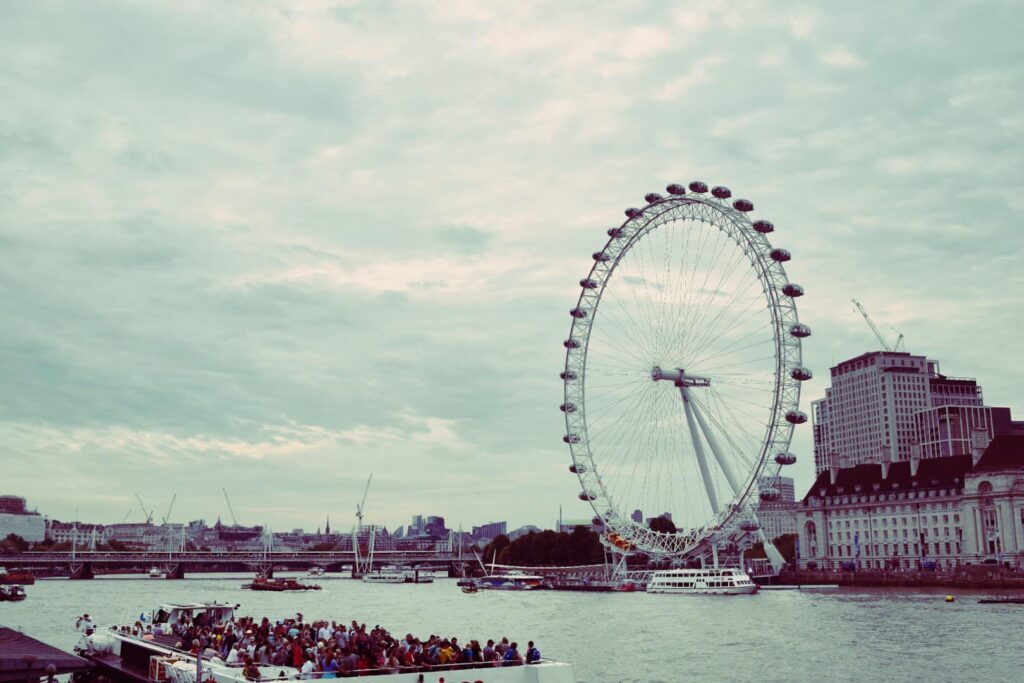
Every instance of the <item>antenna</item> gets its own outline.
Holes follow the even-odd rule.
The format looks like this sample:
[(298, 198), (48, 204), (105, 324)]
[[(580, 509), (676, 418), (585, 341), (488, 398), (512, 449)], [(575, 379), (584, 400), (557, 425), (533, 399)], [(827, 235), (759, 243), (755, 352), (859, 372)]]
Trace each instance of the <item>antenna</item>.
[(228, 493), (224, 487), (222, 490), (227, 503), (228, 508), (232, 518), (233, 522), (236, 527), (239, 526), (238, 522), (232, 507)]
[(903, 347), (904, 335), (893, 328), (889, 328), (898, 333), (898, 337), (896, 343), (890, 347), (877, 326), (858, 300), (851, 298), (851, 301), (857, 310), (865, 320), (885, 351), (890, 352), (897, 351), (901, 351)]
[(146, 518), (145, 524), (151, 524), (153, 516), (153, 511), (148, 511), (143, 503), (141, 498), (137, 492), (135, 495), (138, 501), (143, 514)]

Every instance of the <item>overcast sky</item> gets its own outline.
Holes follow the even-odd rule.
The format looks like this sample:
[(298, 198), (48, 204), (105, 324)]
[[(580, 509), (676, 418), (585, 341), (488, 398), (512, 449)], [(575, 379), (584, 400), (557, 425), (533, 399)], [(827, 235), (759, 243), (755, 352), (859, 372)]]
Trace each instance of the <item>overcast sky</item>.
[[(549, 525), (564, 504), (566, 518), (589, 518), (564, 444), (559, 373), (579, 280), (623, 210), (670, 183), (699, 179), (729, 186), (777, 226), (772, 242), (793, 252), (788, 276), (806, 288), (799, 315), (814, 329), (804, 355), (817, 377), (804, 385), (804, 409), (823, 393), (829, 365), (879, 346), (848, 300), (856, 295), (879, 322), (904, 332), (908, 349), (939, 359), (946, 374), (977, 377), (988, 401), (1024, 418), (1024, 163), (1024, 49), (1020, 3), (829, 3), (829, 8), (762, 2), (627, 3), (443, 2), (32, 2), (0, 5), (0, 493), (23, 495), (45, 515), (103, 522), (140, 519), (135, 492), (161, 517), (177, 492), (173, 520), (229, 518), (220, 487), (227, 487), (240, 522), (315, 529), (329, 513), (334, 527), (348, 529), (368, 474), (374, 472), (366, 519), (394, 527), (416, 513), (444, 515), (456, 528), (493, 520)], [(802, 493), (814, 477), (809, 424), (795, 438), (797, 489)]]

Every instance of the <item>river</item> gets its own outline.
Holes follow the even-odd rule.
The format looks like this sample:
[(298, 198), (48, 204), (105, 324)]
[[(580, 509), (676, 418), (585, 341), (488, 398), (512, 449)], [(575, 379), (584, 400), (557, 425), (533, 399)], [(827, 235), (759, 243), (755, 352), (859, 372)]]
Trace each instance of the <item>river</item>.
[(844, 589), (828, 592), (766, 591), (754, 596), (696, 596), (551, 592), (486, 592), (464, 595), (449, 578), (422, 585), (369, 584), (330, 576), (314, 579), (324, 590), (299, 593), (255, 593), (239, 589), (246, 576), (239, 574), (196, 575), (176, 581), (138, 577), (100, 577), (91, 581), (41, 580), (26, 589), (30, 597), (22, 603), (0, 603), (0, 623), (69, 650), (77, 640), (73, 620), (86, 611), (100, 624), (131, 622), (161, 602), (215, 600), (241, 604), (239, 613), (280, 619), (301, 610), (307, 620), (322, 618), (379, 624), (399, 635), (439, 633), (483, 640), (507, 635), (525, 648), (526, 640), (535, 640), (546, 657), (571, 662), (580, 683), (623, 681), (1019, 681), (1024, 679), (1024, 606), (976, 604), (983, 591), (957, 591), (955, 603), (945, 603), (946, 591), (935, 589)]

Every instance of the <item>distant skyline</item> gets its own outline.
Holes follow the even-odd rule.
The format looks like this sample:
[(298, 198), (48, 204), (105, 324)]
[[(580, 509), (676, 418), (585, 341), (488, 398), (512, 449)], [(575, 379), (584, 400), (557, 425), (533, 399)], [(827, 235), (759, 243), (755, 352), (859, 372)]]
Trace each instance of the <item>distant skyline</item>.
[[(977, 377), (988, 405), (1006, 406), (1024, 420), (1024, 293), (1022, 51), (1017, 34), (1024, 12), (1016, 3), (924, 5), (874, 2), (820, 9), (744, 1), (586, 6), (466, 2), (385, 4), (323, 1), (263, 3), (7, 3), (0, 7), (0, 304), (0, 493), (25, 496), (30, 506), (58, 518), (119, 523), (139, 493), (158, 521), (176, 492), (173, 521), (231, 519), (220, 488), (227, 487), (240, 523), (315, 529), (330, 514), (333, 528), (349, 529), (369, 472), (374, 472), (365, 521), (395, 528), (417, 514), (438, 514), (454, 529), (493, 521), (544, 526), (592, 516), (567, 465), (559, 374), (579, 280), (623, 210), (669, 184), (697, 179), (729, 186), (777, 226), (772, 242), (793, 252), (788, 277), (805, 288), (799, 317), (813, 329), (803, 355), (816, 378), (803, 384), (803, 410), (824, 394), (829, 366), (879, 346), (848, 300), (856, 296), (885, 331), (899, 329), (909, 351), (937, 359), (948, 375)], [(810, 424), (796, 429), (794, 475), (798, 497), (814, 479)]]

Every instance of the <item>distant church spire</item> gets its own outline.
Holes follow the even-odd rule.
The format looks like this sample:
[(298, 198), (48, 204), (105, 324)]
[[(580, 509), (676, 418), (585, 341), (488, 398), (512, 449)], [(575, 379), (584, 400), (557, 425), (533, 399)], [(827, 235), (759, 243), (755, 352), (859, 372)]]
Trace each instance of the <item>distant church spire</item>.
[(331, 534), (330, 527), (329, 516), (328, 514), (326, 521), (326, 527), (325, 531), (328, 536)]

